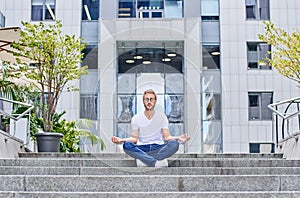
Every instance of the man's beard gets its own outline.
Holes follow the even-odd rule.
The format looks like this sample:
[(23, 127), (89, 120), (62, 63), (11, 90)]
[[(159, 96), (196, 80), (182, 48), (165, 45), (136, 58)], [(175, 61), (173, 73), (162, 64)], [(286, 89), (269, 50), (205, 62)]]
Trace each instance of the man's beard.
[(153, 110), (155, 106), (155, 104), (153, 105), (149, 105), (149, 106), (145, 104), (144, 105), (145, 109), (148, 110)]

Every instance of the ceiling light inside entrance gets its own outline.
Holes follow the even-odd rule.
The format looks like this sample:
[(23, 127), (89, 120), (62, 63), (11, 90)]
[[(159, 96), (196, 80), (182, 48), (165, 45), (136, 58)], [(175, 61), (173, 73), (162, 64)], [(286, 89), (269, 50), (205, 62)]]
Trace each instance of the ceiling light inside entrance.
[(139, 55), (135, 55), (133, 58), (138, 60), (143, 59), (143, 56)]
[(171, 58), (163, 58), (162, 61), (165, 62), (170, 62), (171, 60)]
[(135, 62), (134, 60), (129, 59), (125, 61), (126, 63), (131, 64)]
[(151, 61), (150, 60), (146, 60), (142, 62), (143, 64), (148, 65), (146, 64), (151, 64)]
[(176, 53), (170, 52), (172, 53), (168, 53), (167, 56), (170, 57), (175, 57), (176, 55)]

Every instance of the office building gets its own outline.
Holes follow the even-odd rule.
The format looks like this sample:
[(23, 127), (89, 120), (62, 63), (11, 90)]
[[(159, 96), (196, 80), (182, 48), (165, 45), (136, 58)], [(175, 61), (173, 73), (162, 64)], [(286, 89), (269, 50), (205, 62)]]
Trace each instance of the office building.
[(107, 148), (104, 152), (115, 152), (119, 148), (110, 142), (111, 136), (116, 135), (123, 137), (130, 135), (130, 120), (132, 116), (143, 109), (141, 97), (145, 89), (153, 89), (158, 93), (157, 110), (165, 112), (170, 122), (170, 130), (173, 135), (188, 133), (192, 140), (182, 146), (181, 152), (196, 153), (231, 153), (274, 152), (274, 136), (272, 128), (272, 112), (266, 107), (271, 103), (291, 98), (299, 95), (299, 89), (296, 83), (282, 76), (269, 65), (260, 63), (260, 59), (269, 56), (267, 52), (271, 46), (258, 40), (258, 34), (264, 33), (263, 20), (270, 20), (277, 26), (290, 32), (300, 27), (300, 1), (294, 0), (127, 0), (1, 0), (0, 10), (4, 17), (5, 27), (20, 26), (22, 21), (42, 22), (51, 23), (56, 19), (62, 21), (64, 33), (77, 35), (83, 37), (85, 42), (89, 43), (86, 49), (83, 64), (89, 66), (89, 73), (78, 82), (80, 92), (64, 93), (58, 109), (66, 110), (69, 119), (89, 118), (96, 121), (96, 134), (105, 140)]

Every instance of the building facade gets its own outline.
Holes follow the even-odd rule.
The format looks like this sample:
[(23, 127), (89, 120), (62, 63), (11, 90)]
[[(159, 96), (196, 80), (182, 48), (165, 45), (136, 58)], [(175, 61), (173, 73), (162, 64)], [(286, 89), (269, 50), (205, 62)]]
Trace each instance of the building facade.
[[(176, 136), (187, 132), (192, 139), (181, 147), (181, 152), (196, 153), (233, 153), (274, 152), (274, 134), (272, 128), (272, 112), (267, 108), (268, 104), (298, 96), (299, 90), (296, 83), (280, 75), (270, 66), (258, 61), (268, 56), (268, 51), (273, 49), (258, 39), (258, 34), (264, 34), (263, 20), (270, 20), (277, 26), (290, 32), (300, 27), (300, 2), (296, 0), (129, 0), (2, 0), (0, 7), (5, 23), (4, 27), (21, 26), (21, 21), (43, 22), (52, 23), (56, 19), (62, 21), (64, 33), (80, 35), (88, 43), (83, 64), (89, 66), (89, 74), (83, 77), (78, 84), (80, 92), (65, 92), (59, 105), (59, 109), (66, 110), (68, 119), (88, 118), (95, 121), (95, 133), (105, 140), (107, 149), (103, 152), (116, 152), (120, 148), (109, 141), (113, 135), (124, 137), (130, 135), (130, 121), (132, 116), (142, 110), (142, 94), (145, 89), (154, 89), (158, 95), (156, 110), (166, 113), (169, 120), (171, 133)], [(97, 148), (92, 148), (86, 152), (98, 152)]]

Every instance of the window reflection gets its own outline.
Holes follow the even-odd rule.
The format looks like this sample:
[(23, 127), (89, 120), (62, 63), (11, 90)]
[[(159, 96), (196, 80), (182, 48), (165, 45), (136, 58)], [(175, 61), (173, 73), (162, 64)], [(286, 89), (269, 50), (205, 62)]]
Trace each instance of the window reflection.
[(182, 18), (183, 16), (183, 1), (181, 0), (119, 0), (119, 8), (118, 17), (121, 18)]
[(98, 45), (87, 45), (85, 49), (81, 52), (84, 53), (83, 61), (82, 64), (83, 66), (87, 65), (89, 69), (97, 69), (98, 67)]
[(265, 43), (253, 42), (247, 42), (247, 55), (248, 69), (272, 69), (271, 65), (264, 59), (269, 58), (271, 58), (271, 55), (267, 52), (270, 51), (271, 51), (271, 45)]
[(99, 0), (83, 0), (82, 3), (82, 20), (98, 20), (99, 16)]
[(221, 94), (217, 93), (203, 93), (203, 99), (202, 97), (203, 107), (203, 120), (221, 120)]
[(80, 118), (84, 118), (93, 120), (97, 120), (97, 116), (98, 112), (97, 113), (98, 107), (98, 94), (80, 94)]
[(220, 69), (220, 50), (219, 45), (203, 45), (202, 49), (203, 65), (203, 69)]
[(135, 18), (136, 14), (136, 6), (135, 6), (136, 4), (134, 0), (119, 0), (119, 12), (118, 17), (121, 18)]
[(269, 0), (245, 0), (246, 10), (246, 19), (257, 20), (269, 20), (270, 18), (270, 9)]
[(253, 92), (249, 92), (248, 96), (249, 98), (249, 110), (248, 108), (249, 114), (249, 120), (271, 120), (272, 118), (272, 113), (270, 109), (268, 107), (269, 104), (272, 104), (273, 100), (273, 94), (271, 91), (270, 93), (266, 92), (257, 93)]
[(167, 95), (166, 98), (166, 113), (170, 123), (174, 123), (183, 122), (183, 105), (184, 107), (183, 99), (183, 95)]
[(122, 108), (119, 108), (120, 113), (117, 114), (119, 114), (118, 118), (118, 122), (122, 122), (125, 123), (130, 122), (133, 115), (133, 103), (135, 96), (127, 96), (129, 95), (122, 96), (122, 95), (118, 97), (119, 104), (118, 106)]
[(221, 121), (204, 121), (203, 124), (203, 152), (206, 153), (218, 153), (222, 152), (222, 125)]
[(98, 94), (99, 90), (98, 77), (98, 70), (96, 69), (88, 69), (88, 74), (81, 77), (80, 84), (80, 118), (85, 118), (95, 120), (97, 120), (98, 116)]
[(32, 21), (36, 21), (51, 20), (55, 20), (55, 0), (32, 0), (32, 4), (31, 17)]

